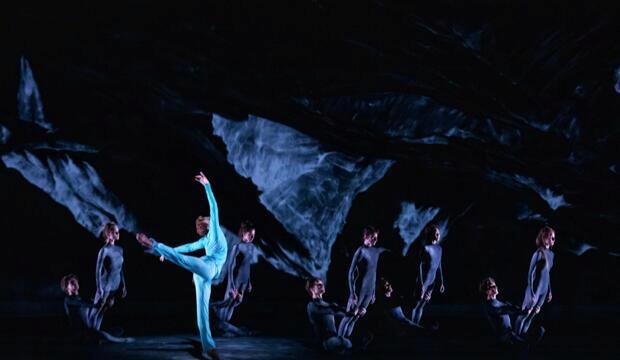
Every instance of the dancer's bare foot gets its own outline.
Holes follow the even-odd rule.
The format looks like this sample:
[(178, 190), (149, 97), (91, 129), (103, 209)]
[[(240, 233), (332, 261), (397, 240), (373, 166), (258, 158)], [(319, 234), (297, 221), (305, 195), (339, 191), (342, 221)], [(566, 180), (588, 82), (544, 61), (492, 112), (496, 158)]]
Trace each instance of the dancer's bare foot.
[(219, 360), (220, 360), (219, 354), (215, 348), (214, 348), (210, 350), (203, 353), (203, 354), (207, 356), (208, 359)]
[(143, 233), (139, 233), (135, 235), (137, 240), (143, 247), (150, 248), (153, 246), (153, 242), (148, 236)]

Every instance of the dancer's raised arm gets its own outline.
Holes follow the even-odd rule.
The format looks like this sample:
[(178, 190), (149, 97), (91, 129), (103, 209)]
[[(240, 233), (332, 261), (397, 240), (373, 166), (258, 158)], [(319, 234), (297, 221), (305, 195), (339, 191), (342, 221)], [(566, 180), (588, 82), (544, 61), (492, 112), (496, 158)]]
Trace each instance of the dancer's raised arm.
[(205, 189), (207, 196), (209, 204), (211, 222), (212, 230), (217, 230), (219, 227), (219, 213), (217, 203), (214, 195), (212, 191), (210, 183), (206, 177), (203, 172), (199, 172), (199, 174), (195, 176), (195, 180), (203, 185)]

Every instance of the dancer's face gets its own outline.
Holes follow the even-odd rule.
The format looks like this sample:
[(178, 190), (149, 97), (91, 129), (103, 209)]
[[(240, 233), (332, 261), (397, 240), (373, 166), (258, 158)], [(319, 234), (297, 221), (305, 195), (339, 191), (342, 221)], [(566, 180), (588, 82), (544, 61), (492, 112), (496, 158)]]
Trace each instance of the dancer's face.
[(316, 281), (310, 289), (313, 295), (313, 297), (321, 297), (325, 292), (325, 290), (324, 285), (322, 281)]
[(209, 230), (210, 224), (210, 220), (204, 220), (202, 221), (196, 221), (196, 232), (199, 236), (203, 236), (207, 234)]
[(387, 297), (391, 297), (391, 295), (393, 291), (393, 289), (390, 283), (386, 281), (384, 284), (384, 289), (386, 298)]
[(242, 241), (245, 243), (249, 243), (252, 242), (255, 236), (255, 229), (253, 229), (243, 232), (241, 240)]
[(79, 284), (77, 280), (76, 279), (73, 279), (69, 280), (66, 286), (66, 292), (68, 296), (78, 295), (79, 288)]
[(496, 298), (498, 294), (499, 293), (498, 288), (495, 282), (491, 282), (488, 286), (486, 293), (487, 299), (491, 300)]
[(434, 230), (431, 234), (431, 241), (434, 245), (435, 244), (438, 242), (439, 242), (441, 234), (440, 233), (439, 229), (434, 229)]
[(555, 232), (552, 231), (549, 236), (544, 245), (545, 245), (545, 248), (548, 249), (553, 247), (555, 243)]
[(368, 233), (363, 235), (363, 245), (367, 247), (371, 247), (375, 245), (377, 242), (378, 238), (378, 234), (376, 233)]
[(114, 244), (113, 243), (119, 240), (120, 236), (119, 228), (117, 226), (113, 226), (110, 230), (107, 231), (106, 236), (106, 242)]

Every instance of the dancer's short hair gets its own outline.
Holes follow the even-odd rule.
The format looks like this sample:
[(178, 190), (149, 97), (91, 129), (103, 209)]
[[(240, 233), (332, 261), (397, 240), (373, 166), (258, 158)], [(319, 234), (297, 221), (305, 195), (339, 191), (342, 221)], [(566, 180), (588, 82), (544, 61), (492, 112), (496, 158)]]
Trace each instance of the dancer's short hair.
[(210, 216), (198, 216), (196, 219), (196, 224), (203, 223), (209, 225), (210, 223)]
[(67, 287), (69, 283), (69, 282), (74, 281), (79, 284), (79, 280), (77, 276), (73, 274), (69, 274), (67, 275), (66, 275), (61, 278), (60, 285), (61, 288), (64, 293), (67, 293)]
[(105, 241), (107, 241), (108, 235), (113, 231), (114, 227), (118, 227), (118, 226), (115, 222), (109, 221), (103, 225), (100, 237)]
[(375, 235), (373, 234), (379, 235), (380, 232), (378, 228), (369, 225), (369, 226), (364, 227), (363, 231), (362, 232), (362, 236), (365, 237), (371, 235)]
[(239, 238), (242, 238), (244, 233), (248, 232), (249, 231), (255, 230), (254, 224), (250, 221), (248, 220), (243, 220), (240, 225), (238, 234)]
[(491, 277), (487, 277), (480, 282), (479, 287), (479, 291), (482, 295), (486, 295), (486, 293), (490, 288), (492, 284), (496, 284), (496, 283), (495, 279)]
[(440, 231), (440, 230), (439, 226), (433, 223), (431, 223), (426, 226), (423, 231), (424, 238), (427, 239), (436, 231)]
[(322, 279), (318, 278), (311, 278), (306, 281), (305, 288), (308, 293), (308, 294), (312, 296), (312, 293), (311, 288), (314, 287), (317, 282), (322, 281)]
[(552, 234), (555, 234), (555, 232), (552, 228), (548, 226), (544, 226), (544, 227), (540, 229), (536, 238), (536, 245), (539, 247), (545, 246), (548, 242)]

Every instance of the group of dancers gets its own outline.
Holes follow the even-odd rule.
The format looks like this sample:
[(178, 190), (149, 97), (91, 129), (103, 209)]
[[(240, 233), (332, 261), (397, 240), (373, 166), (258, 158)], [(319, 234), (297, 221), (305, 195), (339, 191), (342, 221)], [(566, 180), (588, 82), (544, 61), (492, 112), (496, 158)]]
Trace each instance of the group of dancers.
[[(323, 280), (319, 278), (309, 279), (306, 283), (306, 290), (312, 298), (307, 306), (308, 317), (323, 348), (328, 351), (342, 353), (352, 348), (351, 336), (356, 321), (366, 315), (369, 306), (377, 300), (375, 288), (379, 255), (387, 249), (375, 247), (379, 233), (374, 227), (366, 227), (362, 233), (362, 243), (353, 256), (348, 274), (349, 298), (346, 307), (324, 301), (323, 296), (326, 290)], [(539, 232), (536, 239), (537, 248), (532, 256), (527, 277), (527, 284), (522, 305), (517, 306), (496, 299), (499, 291), (495, 280), (490, 277), (483, 279), (479, 286), (479, 290), (483, 299), (483, 310), (500, 344), (511, 347), (526, 346), (540, 340), (545, 328), (539, 327), (530, 330), (532, 321), (545, 302), (550, 302), (552, 298), (550, 274), (554, 259), (552, 248), (555, 243), (555, 231), (546, 225)], [(430, 301), (439, 272), (439, 290), (442, 294), (445, 290), (442, 263), (442, 249), (440, 243), (440, 230), (437, 225), (431, 224), (423, 230), (421, 246), (415, 251), (418, 273), (416, 277), (416, 284), (412, 292), (414, 299), (408, 301), (395, 295), (391, 284), (386, 278), (380, 278), (378, 300), (381, 313), (379, 317), (398, 333), (413, 334), (424, 330), (421, 321), (425, 305)], [(411, 310), (410, 316), (405, 316), (402, 305), (410, 305)], [(515, 325), (512, 325), (511, 315), (516, 316)], [(341, 317), (340, 323), (336, 327), (336, 317)]]
[[(250, 269), (256, 250), (253, 244), (255, 229), (251, 222), (244, 221), (239, 228), (239, 240), (228, 253), (228, 244), (220, 225), (218, 206), (208, 179), (201, 171), (194, 179), (205, 188), (211, 216), (199, 216), (196, 220), (196, 232), (200, 237), (197, 241), (176, 247), (170, 247), (142, 233), (136, 234), (136, 240), (151, 254), (159, 257), (160, 261), (168, 261), (191, 272), (196, 293), (197, 321), (203, 353), (210, 358), (219, 359), (209, 324), (209, 308), (217, 317), (218, 328), (228, 336), (249, 335), (249, 331), (229, 323), (235, 309), (243, 300), (245, 292), (251, 292)], [(348, 273), (349, 298), (346, 307), (324, 301), (325, 286), (322, 279), (314, 278), (307, 280), (306, 289), (312, 299), (307, 306), (308, 317), (323, 348), (328, 351), (345, 352), (352, 348), (351, 338), (357, 321), (366, 315), (369, 307), (376, 299), (377, 270), (380, 256), (387, 249), (376, 246), (380, 230), (370, 226), (362, 231), (362, 243), (354, 254)], [(119, 240), (119, 227), (113, 223), (106, 223), (101, 234), (105, 243), (99, 253), (96, 269), (97, 290), (92, 302), (79, 297), (79, 282), (75, 275), (66, 275), (61, 281), (61, 287), (65, 295), (65, 311), (75, 331), (85, 331), (107, 341), (130, 342), (134, 339), (118, 337), (101, 330), (103, 314), (127, 293), (123, 271), (123, 249), (114, 243)], [(545, 301), (551, 301), (550, 274), (554, 256), (551, 250), (555, 241), (555, 232), (548, 226), (539, 231), (536, 242), (538, 247), (531, 260), (525, 297), (522, 306), (518, 307), (497, 300), (498, 288), (493, 278), (484, 279), (479, 286), (484, 299), (485, 312), (500, 341), (506, 344), (523, 343), (533, 320)], [(438, 226), (432, 224), (423, 229), (423, 242), (416, 252), (419, 267), (410, 316), (405, 316), (402, 299), (394, 295), (392, 286), (387, 279), (381, 278), (379, 298), (386, 315), (395, 323), (410, 329), (423, 329), (421, 322), (424, 308), (431, 299), (439, 272), (439, 292), (444, 293), (441, 234)], [(223, 300), (209, 304), (212, 282), (220, 276), (227, 262), (227, 287)], [(198, 257), (185, 254), (204, 249), (206, 255)], [(517, 315), (515, 326), (511, 325), (510, 313)], [(342, 319), (336, 327), (336, 316)]]

